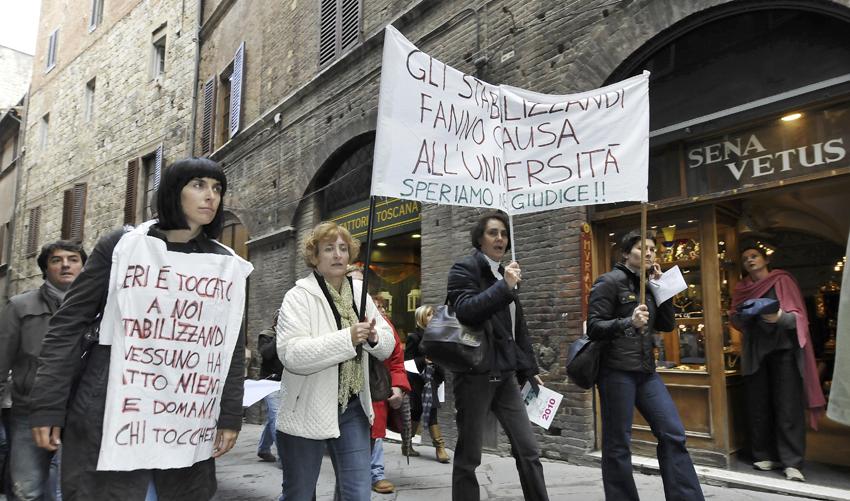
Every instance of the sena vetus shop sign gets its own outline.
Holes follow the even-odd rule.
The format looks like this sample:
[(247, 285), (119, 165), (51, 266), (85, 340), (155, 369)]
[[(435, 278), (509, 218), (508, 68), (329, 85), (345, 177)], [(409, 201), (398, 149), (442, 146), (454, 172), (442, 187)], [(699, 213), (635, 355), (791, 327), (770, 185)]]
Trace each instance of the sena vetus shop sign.
[(708, 194), (739, 188), (746, 188), (765, 183), (821, 173), (827, 175), (834, 169), (849, 167), (850, 163), (850, 102), (835, 107), (801, 113), (798, 118), (786, 121), (776, 119), (752, 128), (737, 131), (691, 143), (685, 143), (684, 170), (688, 196)]

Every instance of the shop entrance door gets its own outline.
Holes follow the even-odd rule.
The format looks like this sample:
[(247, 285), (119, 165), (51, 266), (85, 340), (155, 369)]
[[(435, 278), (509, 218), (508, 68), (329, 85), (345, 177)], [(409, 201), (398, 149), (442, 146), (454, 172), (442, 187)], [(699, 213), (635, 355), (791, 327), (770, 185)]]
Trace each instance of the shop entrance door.
[[(850, 212), (846, 208), (846, 194), (850, 189), (850, 180), (834, 179), (827, 183), (812, 183), (802, 186), (765, 191), (746, 198), (686, 209), (650, 212), (649, 225), (657, 234), (659, 260), (664, 271), (678, 265), (688, 285), (688, 289), (673, 298), (677, 329), (654, 336), (656, 367), (675, 402), (686, 429), (689, 449), (696, 463), (728, 467), (746, 466), (746, 471), (752, 471), (748, 454), (748, 434), (744, 380), (741, 371), (742, 334), (732, 327), (728, 317), (732, 292), (741, 275), (739, 246), (743, 239), (762, 241), (772, 251), (771, 267), (789, 271), (798, 281), (807, 306), (810, 327), (823, 389), (828, 398), (837, 339), (846, 333), (836, 332), (835, 323), (847, 233), (850, 228)], [(850, 466), (850, 429), (823, 417), (819, 423), (819, 431), (807, 431), (806, 465), (822, 464), (831, 468)], [(594, 225), (595, 275), (607, 272), (619, 256), (618, 242), (621, 236), (640, 225), (637, 215), (599, 221)], [(635, 453), (654, 457), (656, 442), (643, 418), (635, 411), (632, 446)], [(597, 442), (600, 447), (601, 430), (597, 424)]]

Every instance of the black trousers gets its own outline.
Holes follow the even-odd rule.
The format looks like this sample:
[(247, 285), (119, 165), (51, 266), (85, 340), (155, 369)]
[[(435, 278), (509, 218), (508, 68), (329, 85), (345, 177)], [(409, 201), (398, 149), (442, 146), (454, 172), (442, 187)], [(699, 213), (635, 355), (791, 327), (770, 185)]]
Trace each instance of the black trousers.
[(751, 449), (754, 461), (772, 460), (781, 462), (782, 466), (800, 468), (805, 454), (805, 421), (803, 381), (796, 362), (796, 348), (771, 352), (763, 359), (758, 370), (753, 374), (745, 377), (751, 445)]
[(475, 471), (481, 462), (483, 438), (483, 423), (488, 409), (493, 411), (510, 440), (512, 453), (515, 459), (525, 501), (547, 501), (548, 497), (540, 457), (540, 452), (528, 418), (515, 375), (512, 371), (502, 373), (499, 381), (491, 382), (489, 375), (454, 374), (453, 382), (458, 438), (453, 461), (452, 492), (452, 501), (479, 501), (480, 493)]

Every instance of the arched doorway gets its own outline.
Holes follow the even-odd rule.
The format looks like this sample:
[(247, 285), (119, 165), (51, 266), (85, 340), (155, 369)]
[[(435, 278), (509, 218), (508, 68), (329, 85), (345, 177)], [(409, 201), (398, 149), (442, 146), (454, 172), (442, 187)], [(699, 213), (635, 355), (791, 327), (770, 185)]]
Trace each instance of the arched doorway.
[[(747, 450), (745, 395), (739, 361), (741, 335), (730, 325), (727, 313), (732, 289), (740, 276), (738, 244), (743, 238), (760, 238), (794, 250), (795, 256), (824, 256), (799, 268), (790, 255), (777, 253), (777, 267), (789, 266), (803, 286), (812, 321), (829, 324), (830, 307), (821, 307), (841, 285), (835, 267), (843, 255), (850, 224), (845, 196), (850, 186), (850, 46), (846, 42), (850, 9), (825, 2), (752, 2), (731, 2), (688, 17), (653, 38), (624, 61), (609, 77), (607, 84), (650, 69), (650, 226), (657, 230), (663, 268), (679, 265), (690, 287), (674, 299), (678, 328), (656, 336), (657, 366), (685, 422), (690, 447), (697, 462), (751, 470)], [(611, 246), (622, 233), (638, 225), (637, 208), (622, 204), (597, 208), (592, 215), (598, 260), (607, 264), (612, 259)], [(807, 462), (850, 466), (850, 429), (822, 419), (819, 431), (807, 434)], [(831, 374), (830, 336), (821, 333), (816, 341), (822, 386), (828, 390)], [(655, 442), (644, 421), (636, 416), (633, 439), (635, 449), (651, 454)]]
[[(368, 273), (369, 293), (374, 297), (379, 296), (383, 298), (387, 313), (402, 340), (415, 328), (414, 310), (420, 305), (421, 291), (420, 203), (381, 197), (376, 202), (371, 262)], [(369, 200), (374, 144), (374, 133), (369, 133), (351, 140), (333, 154), (317, 174), (314, 183), (321, 194), (318, 204), (321, 212), (321, 219), (332, 220), (345, 227), (363, 244), (357, 260), (361, 265), (365, 263)]]

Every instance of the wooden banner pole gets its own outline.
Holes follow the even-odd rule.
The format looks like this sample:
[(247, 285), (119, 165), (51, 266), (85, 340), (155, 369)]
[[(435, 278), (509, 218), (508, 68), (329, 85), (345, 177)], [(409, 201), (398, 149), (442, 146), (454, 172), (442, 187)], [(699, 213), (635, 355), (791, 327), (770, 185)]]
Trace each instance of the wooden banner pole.
[(368, 292), (368, 284), (369, 272), (371, 261), (371, 252), (373, 236), (373, 228), (376, 200), (376, 196), (371, 196), (369, 208), (365, 258), (363, 274), (363, 283), (361, 292), (359, 317), (361, 321), (366, 321), (365, 314), (365, 309), (366, 299)]
[(641, 225), (640, 229), (641, 243), (640, 250), (641, 248), (640, 283), (640, 300), (639, 304), (646, 304), (645, 301), (646, 277), (647, 273), (645, 260), (646, 252), (647, 216), (647, 205), (645, 202), (641, 204)]

